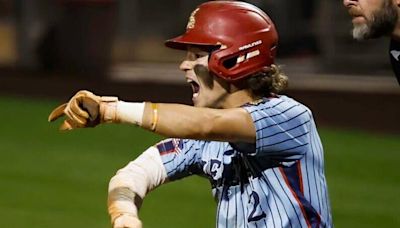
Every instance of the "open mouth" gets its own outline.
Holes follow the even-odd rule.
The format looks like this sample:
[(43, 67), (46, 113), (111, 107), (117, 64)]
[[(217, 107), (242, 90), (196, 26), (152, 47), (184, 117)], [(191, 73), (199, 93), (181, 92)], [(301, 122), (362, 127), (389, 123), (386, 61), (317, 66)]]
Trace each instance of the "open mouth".
[(200, 85), (196, 82), (194, 80), (188, 79), (187, 81), (191, 86), (193, 94), (193, 99), (197, 97), (199, 95), (200, 89)]

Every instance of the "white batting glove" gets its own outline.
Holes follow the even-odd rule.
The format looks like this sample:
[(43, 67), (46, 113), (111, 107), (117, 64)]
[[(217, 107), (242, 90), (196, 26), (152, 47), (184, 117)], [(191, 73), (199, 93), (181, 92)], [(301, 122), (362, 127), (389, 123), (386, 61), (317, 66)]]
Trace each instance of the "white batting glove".
[(122, 215), (116, 218), (113, 224), (113, 228), (142, 228), (142, 224), (140, 220), (135, 216), (128, 214), (122, 214)]

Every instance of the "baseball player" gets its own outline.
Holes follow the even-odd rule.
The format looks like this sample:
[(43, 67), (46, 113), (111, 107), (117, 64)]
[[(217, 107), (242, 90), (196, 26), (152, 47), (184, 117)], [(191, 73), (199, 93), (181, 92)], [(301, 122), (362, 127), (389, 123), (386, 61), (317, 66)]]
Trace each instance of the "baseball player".
[(393, 70), (400, 85), (400, 28), (400, 20), (399, 16), (400, 8), (400, 0), (343, 0), (343, 4), (347, 9), (352, 18), (353, 28), (353, 37), (358, 40), (372, 39), (384, 36), (389, 36), (391, 39), (389, 50), (389, 54)]
[(49, 116), (50, 122), (65, 115), (65, 119), (61, 126), (62, 130), (96, 126), (101, 123), (126, 123), (136, 125), (169, 138), (149, 148), (133, 161), (118, 171), (109, 184), (108, 208), (113, 228), (130, 228), (143, 226), (137, 214), (141, 202), (148, 192), (163, 184), (193, 175), (200, 175), (210, 180), (213, 195), (218, 203), (216, 221), (217, 227), (332, 227), (332, 222), (326, 181), (324, 171), (324, 157), (322, 145), (310, 110), (302, 104), (284, 95), (278, 95), (287, 85), (288, 79), (274, 63), (278, 40), (278, 36), (273, 23), (263, 11), (248, 3), (232, 1), (212, 1), (202, 4), (191, 13), (184, 35), (166, 41), (166, 47), (187, 51), (187, 56), (180, 66), (193, 90), (193, 106), (176, 104), (124, 102), (115, 97), (100, 97), (88, 91), (80, 91), (67, 103), (56, 108)]

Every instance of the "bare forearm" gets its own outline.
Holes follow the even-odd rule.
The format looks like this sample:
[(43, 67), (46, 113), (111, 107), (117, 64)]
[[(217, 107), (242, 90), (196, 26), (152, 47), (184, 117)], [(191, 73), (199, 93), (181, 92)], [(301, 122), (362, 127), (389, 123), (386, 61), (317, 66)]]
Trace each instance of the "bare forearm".
[(157, 121), (155, 128), (153, 130), (157, 133), (168, 137), (177, 138), (185, 138), (205, 140), (211, 140), (237, 142), (237, 141), (248, 142), (254, 142), (255, 136), (255, 130), (250, 115), (243, 109), (219, 109), (201, 108), (178, 104), (165, 104), (163, 103), (157, 104), (157, 120), (154, 119), (154, 110), (150, 103), (146, 103), (143, 118), (142, 127), (151, 131), (155, 121)]

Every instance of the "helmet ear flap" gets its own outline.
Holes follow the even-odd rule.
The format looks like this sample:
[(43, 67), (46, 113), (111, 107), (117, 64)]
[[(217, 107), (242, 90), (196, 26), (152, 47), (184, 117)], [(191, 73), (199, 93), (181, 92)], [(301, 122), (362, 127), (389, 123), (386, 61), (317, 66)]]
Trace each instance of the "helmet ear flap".
[(227, 49), (222, 49), (212, 53), (210, 57), (209, 66), (210, 71), (211, 71), (218, 76), (228, 81), (232, 81), (240, 79), (239, 77), (241, 77), (244, 69), (238, 64), (240, 64), (239, 59), (242, 54), (241, 52), (233, 51), (238, 49), (234, 48), (229, 48)]
[(277, 45), (274, 43), (270, 45), (270, 43), (260, 39), (252, 43), (258, 43), (258, 45), (255, 45), (248, 48), (241, 49), (241, 44), (236, 44), (225, 49), (221, 49), (211, 53), (208, 63), (210, 71), (211, 71), (218, 76), (228, 81), (234, 81), (239, 80), (255, 73), (259, 71), (264, 67), (268, 67), (275, 62), (274, 61), (276, 55)]

